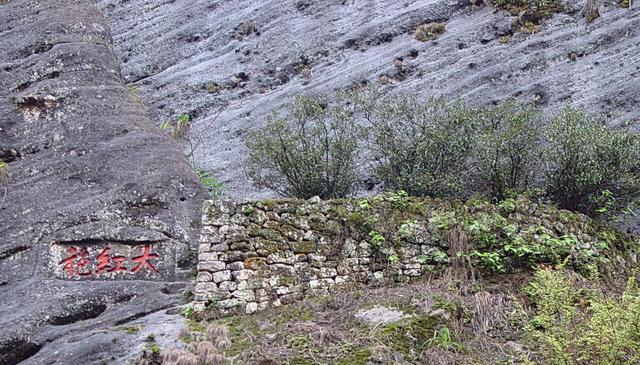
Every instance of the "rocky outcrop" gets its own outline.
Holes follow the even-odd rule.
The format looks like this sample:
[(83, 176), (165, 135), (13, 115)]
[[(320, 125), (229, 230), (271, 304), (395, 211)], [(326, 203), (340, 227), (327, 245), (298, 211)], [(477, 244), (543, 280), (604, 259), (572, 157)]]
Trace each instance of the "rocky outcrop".
[[(227, 193), (232, 197), (264, 197), (271, 194), (251, 187), (241, 169), (245, 157), (243, 137), (248, 129), (262, 125), (270, 112), (300, 93), (331, 93), (336, 89), (366, 84), (378, 86), (389, 92), (407, 92), (421, 96), (440, 95), (451, 98), (461, 97), (473, 103), (490, 103), (513, 97), (523, 101), (533, 101), (548, 110), (556, 110), (566, 102), (572, 102), (593, 112), (610, 114), (616, 123), (640, 120), (640, 85), (635, 81), (640, 75), (640, 13), (637, 8), (621, 8), (616, 1), (598, 1), (600, 16), (589, 23), (582, 13), (587, 0), (562, 0), (564, 10), (542, 23), (538, 32), (532, 34), (513, 29), (515, 17), (494, 8), (489, 1), (404, 1), (390, 0), (372, 1), (256, 0), (220, 1), (100, 0), (99, 4), (104, 10), (114, 31), (115, 49), (122, 62), (124, 79), (136, 86), (158, 122), (187, 112), (195, 121), (195, 133), (206, 137), (196, 154), (201, 166), (210, 170), (224, 182)], [(420, 42), (413, 33), (417, 26), (432, 22), (444, 23), (445, 31), (435, 39)]]
[[(169, 283), (176, 275), (174, 250), (180, 263), (189, 260), (190, 245), (198, 231), (203, 192), (194, 173), (177, 145), (154, 126), (147, 113), (124, 83), (107, 21), (91, 1), (63, 0), (11, 0), (0, 2), (0, 151), (9, 163), (10, 182), (3, 200), (4, 188), (0, 195), (0, 364), (12, 364), (22, 361), (26, 364), (82, 364), (123, 363), (134, 356), (142, 334), (159, 328), (156, 320), (146, 320), (152, 312), (156, 319), (166, 315), (163, 311), (181, 302), (183, 283)], [(73, 263), (76, 271), (64, 269), (53, 275), (60, 259), (73, 253), (85, 258)], [(107, 247), (113, 250), (128, 250), (120, 269), (115, 269), (118, 253), (96, 257)], [(135, 267), (136, 260), (142, 261), (145, 246), (158, 272), (147, 266)], [(116, 328), (132, 324), (145, 330), (125, 335)], [(127, 266), (132, 279), (152, 279), (125, 281), (117, 280)], [(161, 341), (167, 328), (155, 335)]]

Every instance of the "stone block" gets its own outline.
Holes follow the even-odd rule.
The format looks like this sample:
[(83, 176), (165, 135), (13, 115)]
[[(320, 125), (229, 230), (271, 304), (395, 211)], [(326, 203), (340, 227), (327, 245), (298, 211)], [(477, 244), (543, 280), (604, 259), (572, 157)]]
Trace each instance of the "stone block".
[(337, 270), (333, 268), (323, 267), (324, 268), (320, 268), (320, 276), (323, 278), (331, 278), (337, 276)]
[(227, 270), (223, 270), (225, 271), (221, 271), (214, 273), (213, 272), (212, 278), (215, 283), (219, 283), (225, 281), (230, 281), (232, 277), (231, 275), (231, 271)]
[(249, 270), (240, 270), (236, 271), (233, 271), (232, 274), (235, 280), (239, 281), (242, 280), (247, 280), (251, 278), (253, 276), (254, 272), (255, 271)]
[(200, 261), (197, 267), (198, 271), (206, 271), (214, 273), (225, 269), (226, 265), (224, 262), (220, 261)]
[(200, 293), (211, 293), (216, 291), (217, 290), (217, 286), (215, 283), (211, 282), (197, 282), (195, 288), (195, 292)]
[(230, 291), (228, 292), (235, 291), (237, 288), (237, 283), (232, 281), (223, 281), (218, 284), (219, 289), (225, 291)]
[(243, 270), (244, 268), (244, 262), (238, 261), (237, 261), (227, 265), (227, 269), (234, 271)]
[(221, 309), (230, 309), (239, 306), (242, 302), (236, 298), (232, 298), (232, 299), (223, 300), (218, 302), (217, 307)]
[(245, 308), (245, 314), (251, 314), (255, 313), (258, 309), (258, 304), (255, 302), (248, 302)]
[(212, 277), (211, 273), (205, 271), (201, 271), (200, 273), (199, 271), (197, 278), (197, 282), (210, 282), (212, 281)]
[(231, 293), (232, 297), (237, 298), (241, 300), (248, 301), (255, 301), (255, 294), (253, 290), (237, 290)]

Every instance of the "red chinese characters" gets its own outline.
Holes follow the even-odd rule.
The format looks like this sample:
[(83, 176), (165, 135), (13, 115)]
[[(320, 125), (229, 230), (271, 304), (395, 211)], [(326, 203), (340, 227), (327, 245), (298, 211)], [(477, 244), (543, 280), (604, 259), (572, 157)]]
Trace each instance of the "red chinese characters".
[(150, 253), (151, 249), (151, 245), (144, 245), (143, 251), (142, 255), (132, 258), (130, 261), (139, 263), (130, 271), (134, 273), (138, 271), (144, 267), (148, 267), (151, 270), (157, 273), (158, 271), (155, 266), (151, 263), (150, 259), (157, 258), (160, 256), (155, 253)]
[[(139, 251), (140, 255), (129, 258), (116, 252), (108, 243), (98, 254), (93, 261), (88, 247), (69, 247), (65, 250), (69, 256), (60, 261), (59, 265), (66, 277), (83, 277), (95, 274), (96, 276), (113, 273), (124, 272), (136, 273), (142, 270), (147, 270), (154, 273), (158, 273), (157, 265), (160, 255), (153, 251), (152, 245), (145, 245), (134, 248), (134, 251)], [(128, 259), (131, 264), (126, 264)]]
[(91, 260), (87, 257), (89, 257), (89, 253), (87, 248), (83, 247), (79, 250), (74, 247), (68, 247), (67, 252), (70, 256), (59, 263), (62, 267), (63, 272), (68, 276), (72, 277), (77, 275), (82, 276), (87, 276), (92, 274), (89, 267)]

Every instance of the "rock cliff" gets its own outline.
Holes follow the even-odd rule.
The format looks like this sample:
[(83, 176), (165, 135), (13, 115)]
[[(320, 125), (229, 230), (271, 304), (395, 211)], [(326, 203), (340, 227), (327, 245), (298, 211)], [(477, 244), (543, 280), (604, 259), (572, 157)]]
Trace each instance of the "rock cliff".
[[(600, 16), (589, 24), (583, 14), (585, 0), (562, 0), (564, 10), (547, 20), (532, 34), (513, 28), (515, 17), (503, 10), (496, 10), (490, 1), (436, 0), (417, 1), (311, 0), (170, 1), (148, 0), (100, 0), (100, 4), (113, 30), (116, 54), (120, 57), (126, 81), (135, 85), (157, 122), (187, 112), (195, 121), (194, 133), (206, 135), (204, 144), (196, 152), (198, 162), (221, 179), (230, 197), (264, 197), (271, 194), (251, 188), (242, 171), (244, 156), (243, 136), (248, 129), (264, 124), (267, 114), (300, 93), (330, 93), (337, 89), (368, 84), (393, 92), (406, 92), (422, 96), (442, 95), (451, 98), (463, 98), (473, 103), (492, 103), (511, 97), (535, 102), (551, 112), (570, 101), (593, 112), (611, 114), (614, 123), (639, 120), (640, 85), (634, 81), (640, 74), (640, 32), (635, 24), (640, 22), (639, 7), (621, 8), (616, 1), (598, 1)], [(435, 40), (420, 42), (413, 36), (417, 25), (436, 21), (446, 24), (444, 33)]]
[[(151, 242), (171, 248), (164, 259), (171, 267), (175, 260), (170, 252), (175, 248), (179, 261), (188, 260), (189, 246), (198, 230), (203, 193), (196, 177), (177, 144), (159, 131), (125, 85), (106, 19), (90, 1), (63, 0), (47, 1), (0, 1), (0, 151), (9, 163), (10, 183), (0, 194), (0, 304), (0, 364), (12, 364), (22, 360), (27, 364), (57, 363), (61, 364), (124, 363), (141, 341), (137, 337), (162, 321), (152, 319), (164, 316), (162, 310), (181, 302), (183, 284), (174, 284), (175, 270), (168, 269), (152, 281), (122, 281), (96, 280), (77, 282), (52, 279), (49, 269), (54, 243), (106, 245), (113, 241), (133, 248), (137, 244)], [(141, 318), (149, 324), (137, 335), (123, 335), (114, 328), (136, 324), (135, 320)]]

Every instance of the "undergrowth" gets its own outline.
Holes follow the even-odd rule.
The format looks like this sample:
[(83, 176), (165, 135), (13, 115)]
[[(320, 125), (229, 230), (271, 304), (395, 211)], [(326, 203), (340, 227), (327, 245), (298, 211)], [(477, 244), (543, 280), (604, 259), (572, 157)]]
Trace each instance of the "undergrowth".
[(535, 308), (535, 313), (525, 327), (529, 335), (533, 348), (539, 351), (541, 363), (546, 364), (584, 365), (595, 364), (603, 365), (636, 364), (640, 363), (640, 295), (635, 277), (629, 278), (626, 287), (622, 293), (617, 295), (604, 293), (602, 289), (572, 273), (564, 270), (554, 270), (547, 268), (536, 272), (534, 278), (525, 290)]

